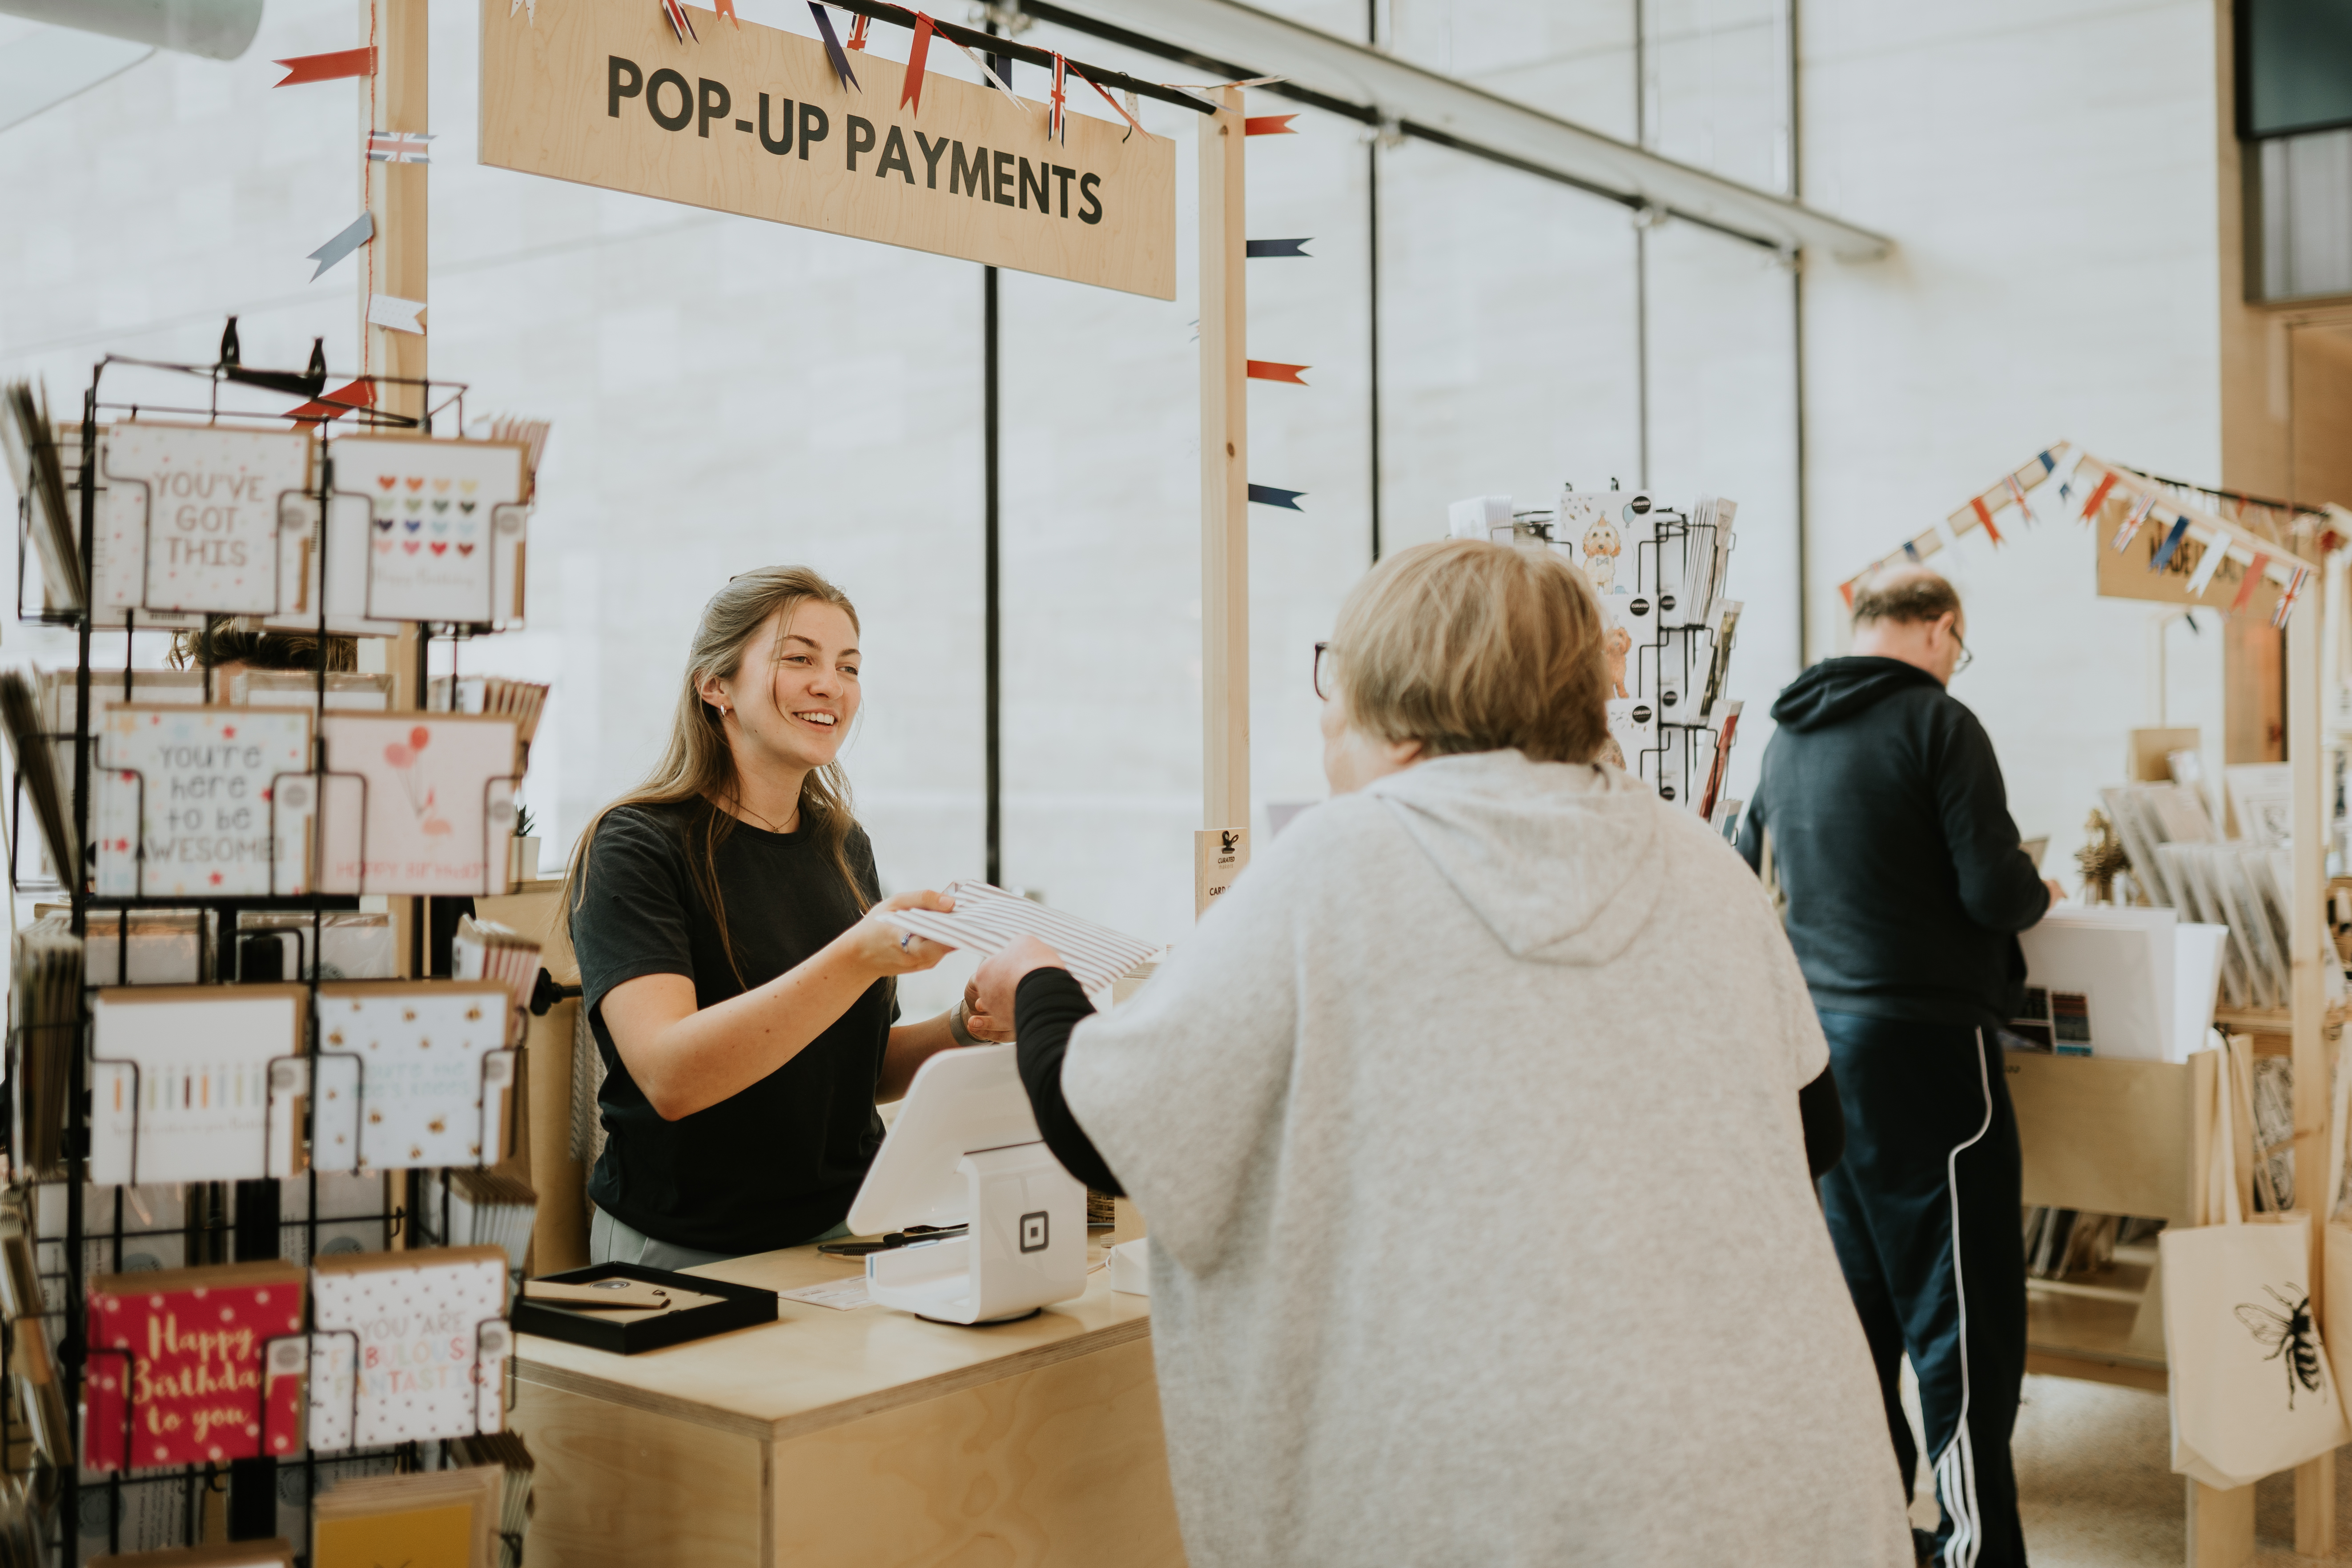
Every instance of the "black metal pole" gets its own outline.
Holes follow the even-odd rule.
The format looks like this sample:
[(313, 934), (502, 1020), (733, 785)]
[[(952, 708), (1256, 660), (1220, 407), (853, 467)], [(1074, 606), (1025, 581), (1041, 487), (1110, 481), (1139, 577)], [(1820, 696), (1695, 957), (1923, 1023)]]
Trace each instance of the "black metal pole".
[(1002, 632), (1000, 584), (1000, 398), (998, 270), (992, 266), (983, 267), (983, 434), (984, 496), (983, 558), (985, 791), (985, 873), (988, 882), (1003, 886), (1003, 795), (1001, 756)]

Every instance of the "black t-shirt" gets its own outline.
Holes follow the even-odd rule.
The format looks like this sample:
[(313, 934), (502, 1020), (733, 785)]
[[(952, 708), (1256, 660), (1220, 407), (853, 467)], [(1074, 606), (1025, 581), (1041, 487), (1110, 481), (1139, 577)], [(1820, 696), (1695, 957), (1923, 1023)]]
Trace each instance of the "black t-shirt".
[[(813, 832), (775, 835), (737, 821), (718, 847), (715, 868), (737, 962), (730, 967), (716, 921), (690, 871), (710, 806), (697, 805), (614, 807), (601, 820), (588, 857), (583, 897), (570, 921), (592, 1030), (607, 1072), (598, 1100), (608, 1140), (589, 1182), (589, 1196), (602, 1209), (653, 1238), (698, 1249), (742, 1254), (801, 1244), (842, 1222), (884, 1136), (875, 1098), (889, 1027), (898, 1014), (891, 982), (880, 980), (788, 1063), (728, 1100), (671, 1122), (659, 1118), (617, 1055), (600, 1003), (615, 985), (649, 973), (677, 973), (693, 979), (699, 1009), (754, 989), (811, 957), (861, 917), (858, 904)], [(869, 900), (879, 897), (871, 847), (862, 829), (853, 829), (845, 850)]]

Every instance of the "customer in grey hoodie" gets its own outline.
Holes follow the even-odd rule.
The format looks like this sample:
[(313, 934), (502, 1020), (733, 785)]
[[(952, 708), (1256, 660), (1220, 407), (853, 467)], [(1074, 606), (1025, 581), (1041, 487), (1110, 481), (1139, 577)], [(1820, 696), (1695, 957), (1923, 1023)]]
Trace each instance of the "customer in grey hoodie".
[(1754, 878), (1706, 826), (1595, 756), (1606, 737), (1601, 614), (1575, 572), (1552, 555), (1457, 540), (1395, 555), (1359, 584), (1340, 614), (1325, 732), (1334, 796), (1276, 839), (1131, 1002), (1094, 1017), (1051, 952), (1034, 942), (992, 959), (977, 978), (982, 1012), (1018, 1020), (1024, 1071), (1050, 1142), (1134, 1196), (1150, 1226), (1153, 1340), (1174, 1491), (1192, 1568), (1355, 1568), (1377, 1564), (1907, 1568), (1913, 1552), (1865, 1345), (1812, 1196), (1798, 1097), (1828, 1060), (1801, 973)]

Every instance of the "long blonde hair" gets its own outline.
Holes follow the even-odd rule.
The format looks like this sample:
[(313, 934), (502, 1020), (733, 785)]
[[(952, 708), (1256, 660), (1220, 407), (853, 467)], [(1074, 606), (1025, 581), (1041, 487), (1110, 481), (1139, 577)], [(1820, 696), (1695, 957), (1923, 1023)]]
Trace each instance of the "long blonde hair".
[[(693, 638), (668, 742), (659, 763), (639, 785), (600, 809), (577, 841), (564, 885), (565, 909), (575, 913), (585, 892), (585, 875), (593, 842), (604, 816), (617, 807), (703, 803), (709, 807), (688, 860), (695, 885), (710, 909), (738, 984), (742, 982), (718, 882), (715, 855), (737, 822), (727, 808), (740, 800), (740, 780), (721, 714), (700, 695), (704, 680), (737, 679), (751, 644), (772, 617), (788, 617), (802, 604), (817, 601), (838, 607), (858, 629), (857, 613), (845, 594), (807, 567), (776, 565), (733, 576), (706, 605)], [(871, 903), (847, 856), (847, 840), (856, 826), (848, 781), (836, 762), (808, 773), (798, 801), (801, 829), (815, 834), (862, 914)]]

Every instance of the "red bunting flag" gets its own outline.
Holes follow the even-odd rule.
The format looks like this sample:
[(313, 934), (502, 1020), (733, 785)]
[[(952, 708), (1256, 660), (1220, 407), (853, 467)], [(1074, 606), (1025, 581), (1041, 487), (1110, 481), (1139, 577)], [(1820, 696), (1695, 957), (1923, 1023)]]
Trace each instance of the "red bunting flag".
[(285, 417), (298, 422), (308, 423), (331, 421), (356, 408), (363, 409), (374, 406), (374, 387), (372, 381), (357, 380), (319, 400), (308, 402), (290, 411)]
[(1982, 497), (1971, 500), (1970, 505), (1977, 518), (1996, 548), (2003, 542), (2002, 537), (1993, 521), (1992, 514)]
[(2249, 605), (2256, 586), (2263, 579), (2270, 557), (2258, 552), (2242, 581), (2237, 593), (2230, 607), (2230, 613), (2233, 615), (2243, 611)]
[(2087, 522), (2095, 516), (2105, 500), (2117, 482), (2115, 474), (2109, 472), (2103, 475), (2098, 484), (2088, 497), (2081, 513), (2082, 520)]
[(1308, 365), (1250, 360), (1246, 362), (1247, 377), (1301, 385), (1307, 385), (1300, 377)]
[(375, 49), (372, 47), (356, 48), (275, 60), (274, 64), (287, 68), (289, 73), (275, 86), (280, 87), (328, 80), (373, 76), (375, 68)]
[(1245, 119), (1245, 135), (1285, 134), (1297, 134), (1291, 122), (1297, 117), (1296, 112), (1283, 115), (1249, 117)]
[(714, 0), (714, 9), (718, 15), (729, 20), (740, 31), (740, 23), (734, 7), (734, 0)]
[(917, 12), (917, 22), (904, 75), (900, 107), (911, 107), (911, 112), (919, 116), (920, 97), (924, 79), (929, 45), (937, 25), (926, 13)]

